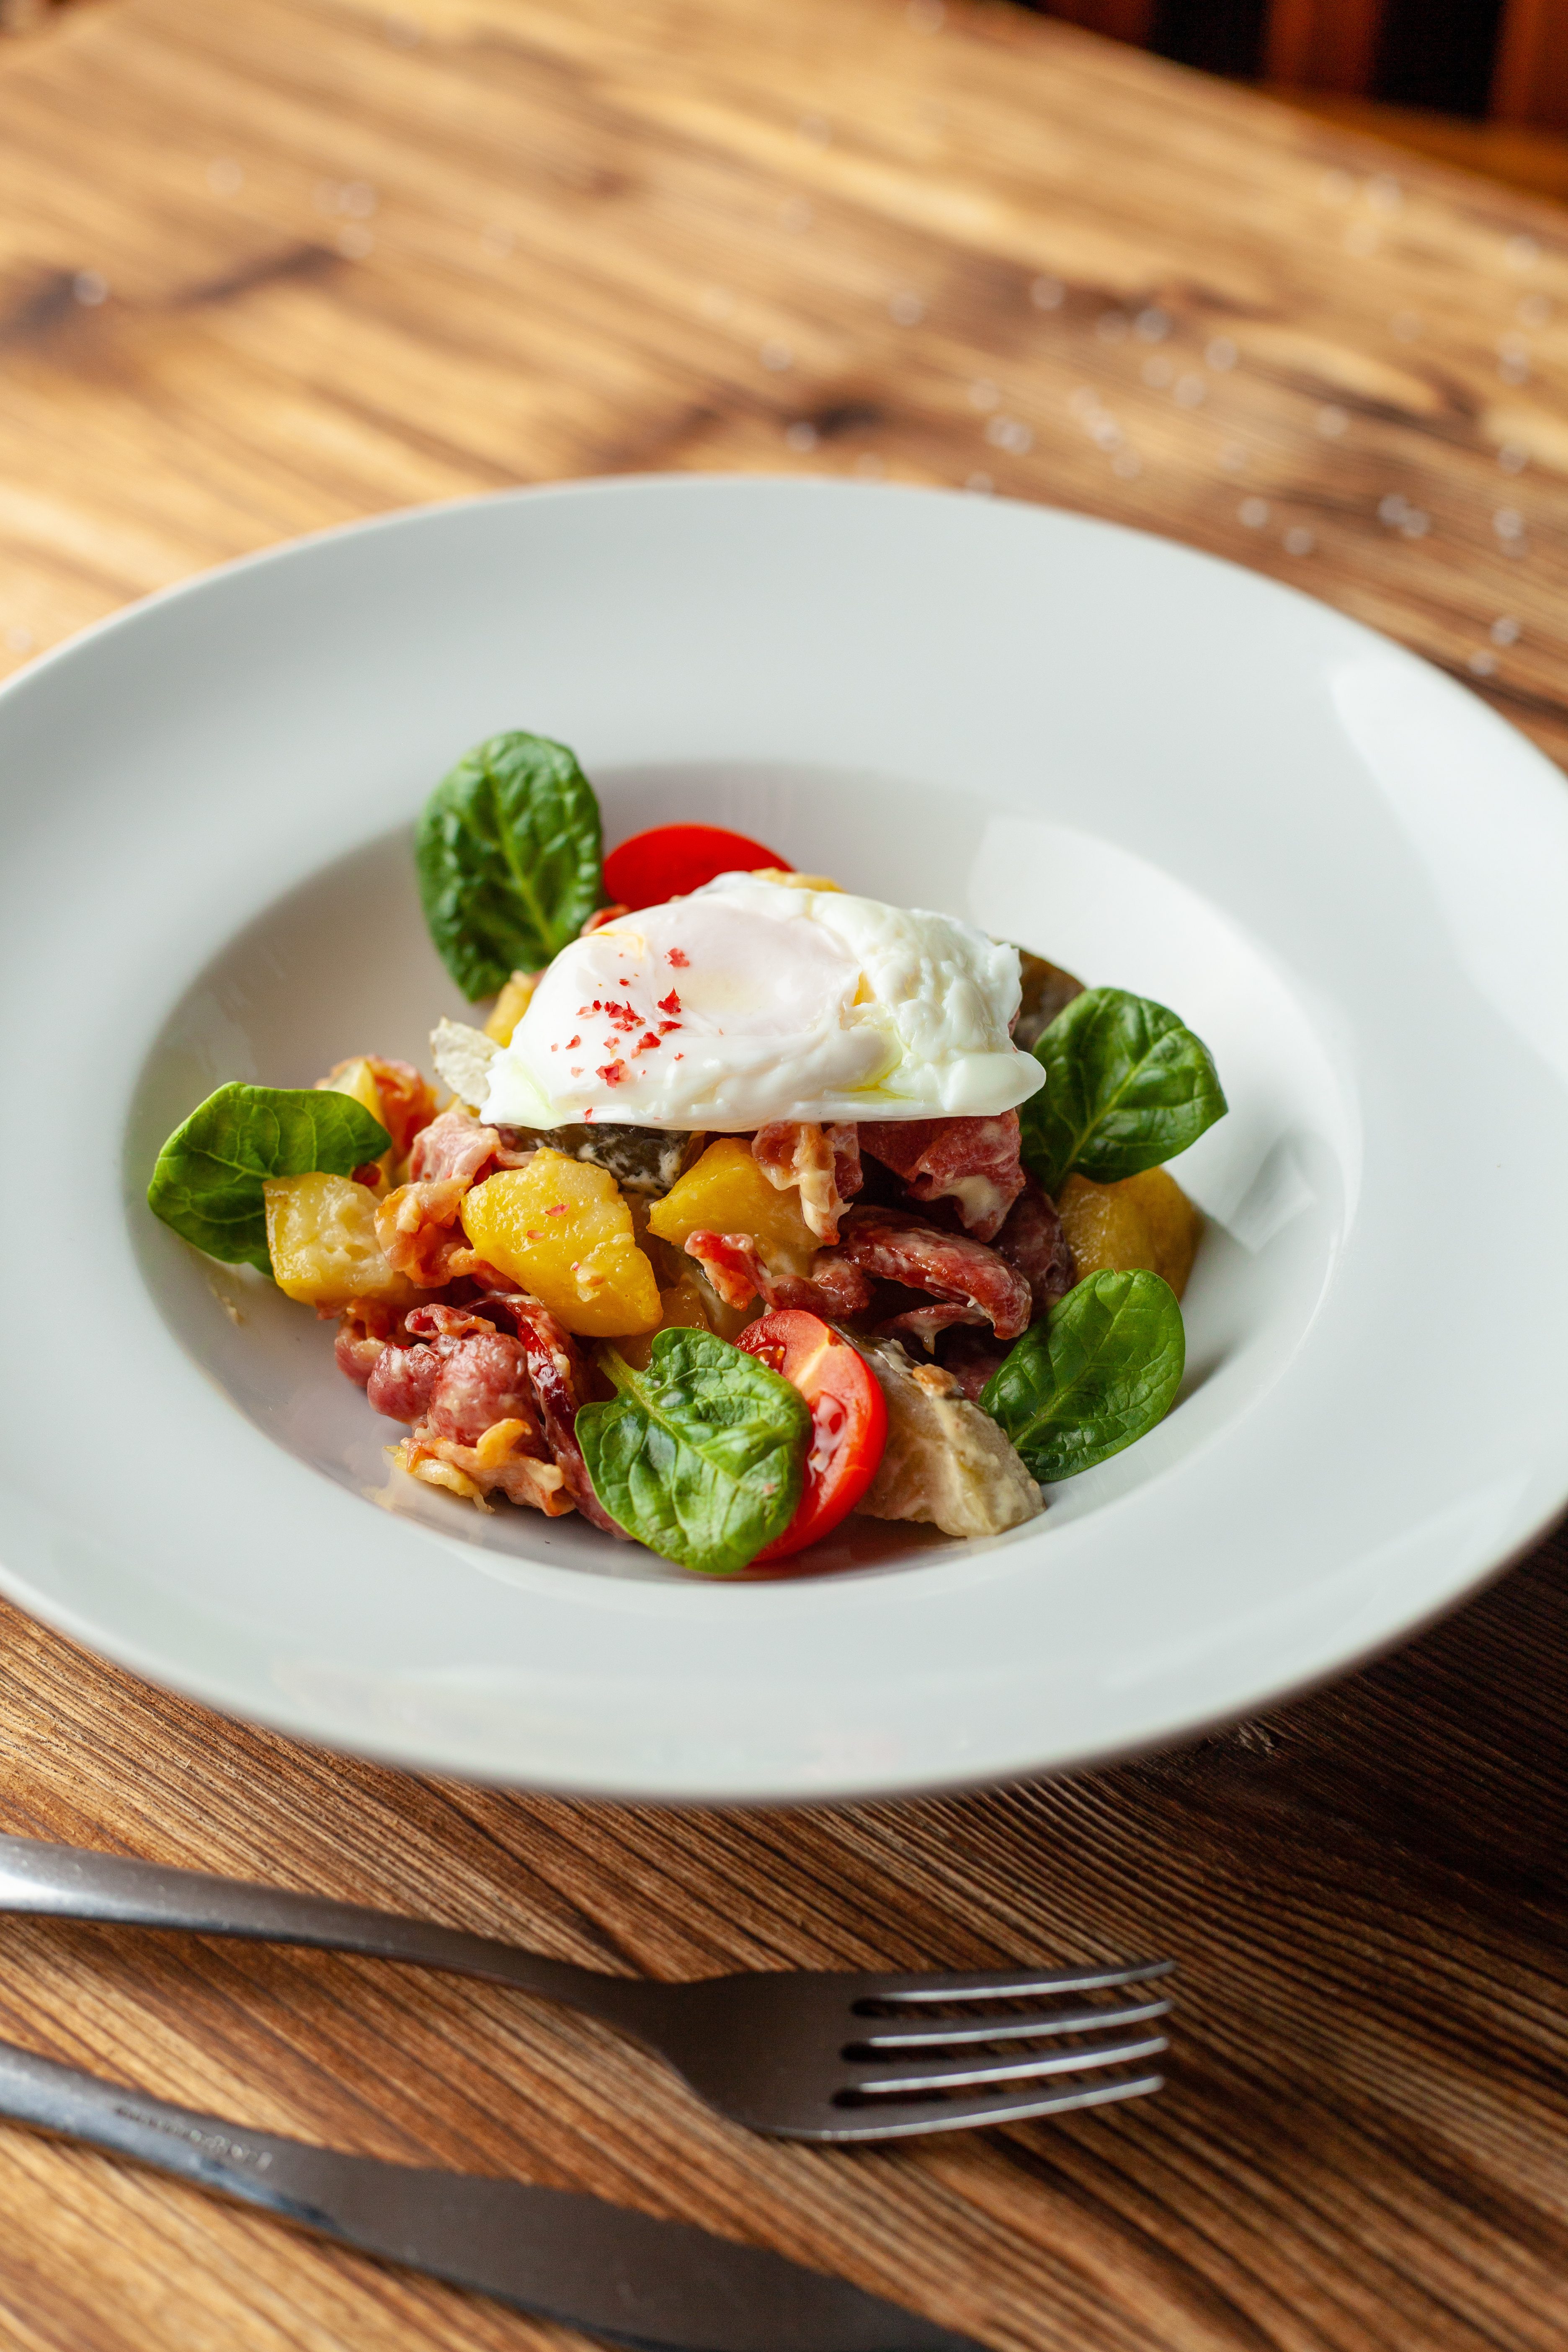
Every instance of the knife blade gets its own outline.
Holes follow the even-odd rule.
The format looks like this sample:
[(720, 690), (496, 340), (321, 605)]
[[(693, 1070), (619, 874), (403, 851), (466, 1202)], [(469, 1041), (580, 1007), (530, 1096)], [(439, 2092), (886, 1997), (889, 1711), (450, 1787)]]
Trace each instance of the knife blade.
[(0, 2116), (129, 2157), (385, 2261), (427, 2273), (642, 2352), (982, 2352), (974, 2343), (879, 2297), (776, 2254), (579, 2193), (340, 2153), (250, 2129), (153, 2098), (0, 2041)]

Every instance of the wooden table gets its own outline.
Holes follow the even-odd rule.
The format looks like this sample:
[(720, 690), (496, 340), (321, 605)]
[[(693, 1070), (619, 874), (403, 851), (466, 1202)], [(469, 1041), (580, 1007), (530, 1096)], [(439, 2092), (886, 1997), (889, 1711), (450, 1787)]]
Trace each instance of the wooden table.
[[(1010, 11), (869, 0), (402, 0), (398, 16), (342, 0), (104, 0), (0, 51), (0, 637), (14, 663), (132, 596), (284, 535), (402, 503), (562, 475), (673, 467), (850, 471), (1055, 499), (1175, 534), (1300, 583), (1469, 677), (1551, 751), (1566, 751), (1568, 214), (1391, 155), (1263, 101)], [(1462, 2352), (1562, 2346), (1568, 2325), (1563, 1878), (1568, 1656), (1561, 1538), (1446, 1626), (1341, 1686), (1181, 1754), (1062, 1783), (911, 1806), (738, 1818), (577, 1806), (400, 1777), (226, 1723), (100, 1665), (11, 1612), (0, 1615), (0, 1823), (411, 1907), (610, 1967), (668, 1973), (797, 1962), (901, 1965), (1170, 1949), (1183, 1961), (1180, 2050), (1166, 2095), (1130, 2110), (880, 2152), (835, 2153), (752, 2141), (711, 2117), (658, 2065), (591, 2024), (489, 1990), (332, 1958), (0, 1923), (0, 2033), (250, 2122), (365, 2150), (591, 2188), (828, 2265), (1016, 2352)], [(564, 2334), (321, 2247), (118, 2164), (0, 2127), (0, 2337), (21, 2352), (534, 2346)]]

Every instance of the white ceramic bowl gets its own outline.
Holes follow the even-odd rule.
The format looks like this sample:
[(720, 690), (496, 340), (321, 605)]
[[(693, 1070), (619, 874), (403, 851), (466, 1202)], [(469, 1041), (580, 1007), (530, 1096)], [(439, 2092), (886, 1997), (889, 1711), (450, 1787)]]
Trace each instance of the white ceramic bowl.
[[(2, 1182), (8, 1401), (0, 1425), (0, 1582), (24, 1606), (151, 1676), (285, 1729), (419, 1767), (614, 1797), (734, 1801), (885, 1793), (1030, 1774), (1173, 1739), (1345, 1666), (1447, 1606), (1543, 1528), (1568, 1494), (1568, 794), (1555, 771), (1477, 700), (1397, 648), (1303, 597), (1171, 545), (1063, 514), (962, 497), (817, 483), (676, 478), (581, 486), (422, 511), (304, 542), (155, 598), (40, 662), (0, 694), (0, 947), (9, 1015)], [(875, 896), (963, 912), (1079, 971), (1172, 1003), (1214, 1047), (1234, 1109), (1178, 1166), (1211, 1223), (1187, 1300), (1191, 1369), (1178, 1408), (1149, 1440), (1053, 1494), (1045, 1518), (993, 1544), (913, 1543), (863, 1524), (838, 1572), (787, 1582), (705, 1584), (569, 1520), (474, 1512), (388, 1472), (384, 1425), (332, 1368), (329, 1331), (247, 1274), (213, 1268), (153, 1222), (142, 1199), (157, 1143), (192, 1104), (228, 1077), (299, 1086), (356, 1049), (423, 1057), (432, 1020), (461, 1007), (423, 934), (408, 855), (409, 823), (428, 788), (474, 740), (515, 725), (570, 740), (601, 791), (610, 840), (666, 817), (713, 818)]]

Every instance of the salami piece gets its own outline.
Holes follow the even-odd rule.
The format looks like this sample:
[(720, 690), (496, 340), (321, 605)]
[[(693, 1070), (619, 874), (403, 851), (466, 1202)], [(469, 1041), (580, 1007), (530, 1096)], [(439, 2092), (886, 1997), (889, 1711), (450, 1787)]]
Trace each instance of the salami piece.
[(426, 1415), (443, 1363), (439, 1351), (431, 1345), (421, 1343), (411, 1347), (387, 1346), (382, 1349), (367, 1378), (367, 1399), (374, 1411), (388, 1418), (411, 1424), (419, 1423)]
[(998, 1253), (1030, 1282), (1034, 1318), (1041, 1318), (1075, 1286), (1078, 1276), (1073, 1253), (1054, 1203), (1033, 1176), (1026, 1176), (1024, 1188), (992, 1244)]
[(909, 1199), (922, 1205), (951, 1198), (965, 1230), (982, 1243), (992, 1240), (1026, 1185), (1020, 1157), (1020, 1126), (1016, 1110), (993, 1117), (863, 1123), (858, 1131), (860, 1148), (899, 1175)]
[(684, 1249), (700, 1265), (723, 1303), (741, 1310), (760, 1296), (769, 1309), (801, 1308), (826, 1318), (856, 1314), (870, 1304), (870, 1286), (863, 1272), (837, 1249), (824, 1249), (814, 1257), (809, 1277), (772, 1273), (751, 1236), (700, 1231), (689, 1235)]
[(1027, 1278), (995, 1251), (968, 1235), (941, 1232), (907, 1212), (859, 1206), (847, 1213), (838, 1254), (868, 1275), (925, 1291), (940, 1301), (979, 1310), (1001, 1340), (1018, 1338), (1031, 1320), (1032, 1295)]
[(587, 1376), (580, 1353), (563, 1327), (540, 1302), (524, 1294), (490, 1292), (473, 1302), (473, 1312), (486, 1316), (493, 1323), (509, 1322), (525, 1355), (529, 1380), (550, 1453), (562, 1472), (569, 1493), (581, 1514), (600, 1530), (621, 1538), (626, 1533), (605, 1509), (594, 1489), (575, 1432), (576, 1412), (588, 1399)]
[(835, 1244), (846, 1201), (837, 1180), (840, 1163), (852, 1177), (851, 1191), (859, 1187), (860, 1174), (858, 1147), (854, 1150), (852, 1170), (848, 1150), (837, 1139), (846, 1134), (854, 1137), (857, 1130), (809, 1122), (775, 1121), (762, 1127), (752, 1139), (752, 1156), (776, 1189), (797, 1186), (805, 1221), (815, 1236), (827, 1244)]

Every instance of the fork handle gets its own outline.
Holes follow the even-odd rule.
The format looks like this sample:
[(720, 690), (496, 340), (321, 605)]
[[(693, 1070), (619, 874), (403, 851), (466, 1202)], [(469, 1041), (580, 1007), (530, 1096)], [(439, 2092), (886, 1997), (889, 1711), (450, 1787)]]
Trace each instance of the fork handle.
[(498, 1981), (588, 2011), (635, 2033), (641, 2031), (660, 1989), (644, 1980), (611, 1976), (435, 1923), (260, 1885), (9, 1835), (0, 1835), (0, 1911), (345, 1951)]

